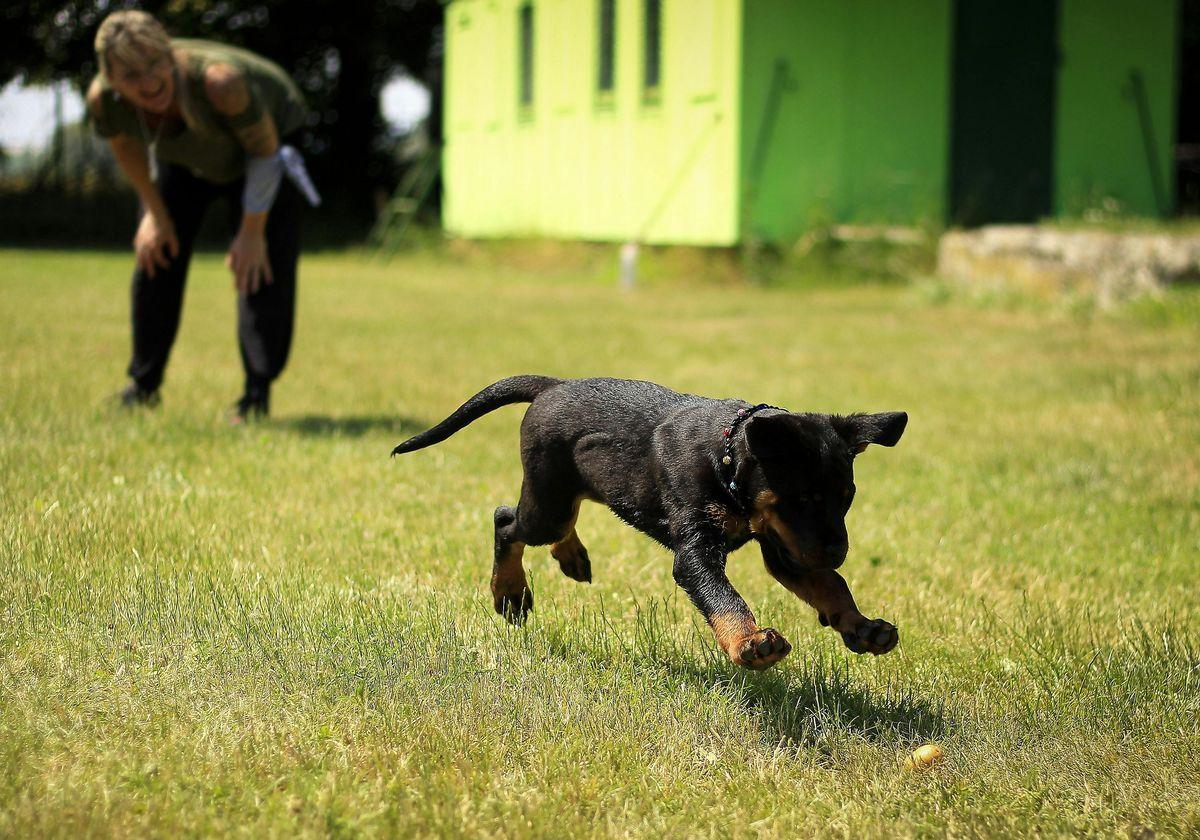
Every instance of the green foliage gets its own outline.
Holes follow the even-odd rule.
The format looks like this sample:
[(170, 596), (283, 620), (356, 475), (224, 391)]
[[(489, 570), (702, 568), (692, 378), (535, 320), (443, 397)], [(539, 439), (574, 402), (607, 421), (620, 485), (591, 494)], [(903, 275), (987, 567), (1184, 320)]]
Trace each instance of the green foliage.
[(750, 277), (768, 286), (791, 287), (819, 287), (858, 285), (864, 283), (901, 284), (909, 282), (911, 278), (931, 275), (935, 269), (937, 237), (932, 235), (914, 234), (912, 241), (892, 242), (880, 237), (857, 239), (840, 239), (831, 235), (828, 229), (816, 228), (787, 251), (767, 249), (747, 249), (745, 263)]
[[(160, 409), (123, 415), (104, 401), (119, 385), (127, 348), (128, 254), (0, 252), (0, 747), (0, 836), (225, 834), (561, 837), (1195, 836), (1200, 829), (1200, 653), (1194, 580), (1200, 531), (1200, 326), (1191, 297), (1168, 295), (1157, 317), (1137, 308), (1080, 319), (1056, 309), (929, 298), (901, 283), (770, 289), (685, 276), (687, 255), (654, 254), (634, 293), (617, 289), (615, 254), (559, 261), (549, 249), (522, 262), (495, 249), (420, 250), (382, 265), (355, 253), (312, 255), (302, 263), (297, 345), (266, 424), (231, 430), (220, 419), (240, 383), (229, 279), (216, 254), (199, 257)], [(543, 547), (526, 551), (539, 608), (525, 629), (509, 629), (489, 608), (490, 512), (519, 491), (518, 407), (496, 411), (438, 447), (393, 460), (387, 454), (402, 437), (440, 419), (483, 384), (513, 372), (642, 377), (688, 391), (825, 411), (907, 409), (912, 421), (900, 445), (860, 456), (846, 575), (862, 608), (900, 626), (901, 648), (880, 659), (854, 657), (796, 600), (768, 578), (752, 547), (731, 556), (728, 572), (762, 621), (783, 631), (795, 650), (778, 668), (756, 675), (730, 667), (671, 580), (670, 556), (596, 506), (584, 506), (579, 527), (597, 573), (591, 587), (564, 579)], [(943, 745), (946, 764), (922, 774), (900, 769), (907, 750), (924, 741)]]
[(0, 186), (0, 243), (21, 243), (25, 245), (68, 244), (73, 247), (84, 245), (126, 245), (132, 241), (140, 211), (137, 199), (130, 189), (91, 188), (87, 185), (72, 183), (41, 187), (18, 183)]

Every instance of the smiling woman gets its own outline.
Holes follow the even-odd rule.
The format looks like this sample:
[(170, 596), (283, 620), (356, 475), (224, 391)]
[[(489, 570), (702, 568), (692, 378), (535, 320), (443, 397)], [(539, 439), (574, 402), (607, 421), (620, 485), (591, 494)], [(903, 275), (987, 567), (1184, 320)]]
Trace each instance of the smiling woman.
[[(232, 239), (226, 262), (239, 296), (239, 339), (245, 374), (245, 392), (233, 409), (235, 423), (268, 413), (270, 386), (285, 366), (291, 343), (299, 246), (300, 192), (314, 204), (318, 200), (297, 153), (287, 142), (303, 127), (307, 112), (298, 88), (278, 65), (247, 51), (207, 41), (171, 39), (159, 21), (143, 11), (122, 11), (108, 16), (97, 31), (95, 48), (101, 70), (89, 88), (86, 102), (97, 132), (108, 140), (118, 163), (140, 197), (145, 212), (134, 239), (136, 266), (133, 278), (133, 352), (128, 371), (131, 381), (120, 397), (125, 406), (154, 405), (176, 334), (192, 245), (207, 207), (216, 199), (228, 200), (240, 210), (241, 222)], [(283, 180), (285, 171), (296, 183)]]

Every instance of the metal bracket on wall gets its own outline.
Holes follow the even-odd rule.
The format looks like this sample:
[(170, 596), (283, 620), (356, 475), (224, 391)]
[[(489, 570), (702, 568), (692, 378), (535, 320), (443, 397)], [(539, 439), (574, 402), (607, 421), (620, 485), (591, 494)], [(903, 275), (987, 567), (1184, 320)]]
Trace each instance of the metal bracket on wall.
[(1129, 79), (1125, 92), (1127, 96), (1133, 99), (1137, 109), (1143, 144), (1156, 206), (1161, 217), (1170, 212), (1158, 156), (1157, 147), (1151, 116), (1148, 96), (1144, 76), (1138, 68), (1130, 68)]

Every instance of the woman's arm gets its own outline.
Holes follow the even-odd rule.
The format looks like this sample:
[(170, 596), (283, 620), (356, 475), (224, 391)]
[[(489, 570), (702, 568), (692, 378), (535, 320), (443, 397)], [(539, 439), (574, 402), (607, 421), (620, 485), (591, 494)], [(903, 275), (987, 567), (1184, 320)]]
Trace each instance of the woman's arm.
[(137, 193), (145, 210), (160, 220), (170, 221), (170, 216), (151, 176), (147, 150), (141, 141), (127, 135), (119, 134), (108, 138), (109, 145), (120, 168)]
[[(252, 169), (256, 160), (273, 158), (279, 148), (276, 126), (269, 112), (265, 111), (238, 68), (218, 62), (205, 70), (205, 91), (214, 108), (226, 118), (242, 146)], [(265, 239), (265, 229), (269, 210), (245, 206), (241, 226), (230, 248), (226, 263), (233, 273), (235, 286), (241, 295), (256, 292), (262, 282), (271, 283), (272, 279)], [(268, 209), (278, 183), (277, 176), (265, 203)]]
[[(151, 176), (147, 151), (141, 140), (125, 134), (113, 134), (107, 141), (122, 172), (130, 182), (142, 203), (144, 213), (133, 242), (137, 265), (153, 278), (159, 268), (165, 268), (173, 257), (178, 257), (179, 245), (172, 219)], [(94, 119), (101, 119), (101, 105), (98, 87), (94, 85), (88, 94), (87, 105)]]

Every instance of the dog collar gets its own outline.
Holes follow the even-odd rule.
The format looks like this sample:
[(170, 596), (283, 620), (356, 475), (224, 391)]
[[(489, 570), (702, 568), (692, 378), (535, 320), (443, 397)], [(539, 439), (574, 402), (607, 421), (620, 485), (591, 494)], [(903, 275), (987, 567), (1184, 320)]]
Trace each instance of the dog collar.
[(723, 429), (724, 451), (721, 461), (722, 469), (728, 474), (723, 479), (723, 483), (739, 511), (745, 513), (739, 497), (737, 484), (735, 480), (737, 470), (734, 466), (733, 439), (738, 428), (755, 413), (764, 409), (773, 409), (784, 410), (769, 404), (761, 403), (751, 407), (739, 409), (731, 424)]

